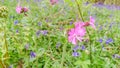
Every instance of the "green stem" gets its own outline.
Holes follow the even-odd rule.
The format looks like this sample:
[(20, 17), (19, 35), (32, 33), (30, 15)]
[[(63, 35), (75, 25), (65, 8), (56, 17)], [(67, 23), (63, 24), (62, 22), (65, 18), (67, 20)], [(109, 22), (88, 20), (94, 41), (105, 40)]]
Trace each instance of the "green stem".
[(5, 67), (3, 63), (1, 59), (0, 61), (0, 65), (2, 68), (6, 68)]
[(62, 57), (61, 66), (60, 68), (65, 68), (63, 67), (64, 61), (64, 60), (66, 52), (66, 43), (63, 47)]
[(92, 67), (93, 60), (92, 55), (92, 47), (90, 37), (90, 35), (87, 28), (86, 28), (89, 38), (90, 44), (89, 42), (90, 48), (90, 58), (91, 66), (89, 67)]
[(77, 0), (75, 0), (76, 3), (78, 7), (79, 15), (81, 16), (83, 23), (84, 21), (82, 14), (80, 7), (80, 6)]
[[(92, 50), (91, 39), (89, 44), (90, 46), (90, 58), (91, 66), (89, 67), (92, 67), (93, 60), (92, 57)], [(81, 17), (83, 22), (84, 22), (84, 21), (80, 7), (80, 6), (77, 0), (74, 1), (76, 2), (79, 12), (79, 13)], [(90, 40), (90, 35), (88, 29), (86, 28), (89, 38)]]

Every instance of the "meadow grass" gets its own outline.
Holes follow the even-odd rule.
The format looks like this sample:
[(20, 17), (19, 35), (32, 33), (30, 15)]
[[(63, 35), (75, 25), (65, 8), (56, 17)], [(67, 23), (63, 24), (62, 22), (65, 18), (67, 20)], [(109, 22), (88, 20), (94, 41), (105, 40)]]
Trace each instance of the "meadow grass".
[[(16, 9), (17, 1), (11, 0), (5, 0), (4, 2), (0, 2), (0, 6), (6, 6), (8, 9), (8, 18), (1, 20), (0, 21), (1, 24), (4, 24), (4, 26), (0, 26), (0, 56), (0, 62), (1, 68), (5, 66), (9, 67), (18, 68), (23, 65), (23, 68), (120, 68), (120, 15), (120, 10), (118, 5), (118, 7), (111, 5), (88, 4), (84, 1), (80, 2), (80, 6), (83, 18), (85, 22), (89, 21), (89, 16), (93, 16), (95, 19), (96, 30), (94, 30), (90, 27), (87, 28), (90, 36), (89, 38), (88, 33), (85, 37), (86, 40), (82, 41), (84, 42), (79, 42), (79, 48), (76, 50), (79, 54), (79, 56), (73, 56), (72, 54), (75, 46), (69, 42), (68, 43), (68, 38), (67, 34), (68, 30), (74, 27), (74, 22), (82, 20), (80, 18), (79, 12), (77, 7), (78, 7), (74, 1), (72, 2), (68, 0), (65, 0), (65, 3), (59, 2), (58, 4), (54, 5), (50, 5), (49, 1), (46, 1), (48, 0), (38, 2), (33, 0), (34, 1), (28, 1), (30, 2), (24, 1), (22, 2), (22, 6), (25, 6), (29, 8), (29, 11), (27, 12), (27, 16), (24, 16), (24, 14), (17, 14), (15, 10)], [(2, 47), (6, 45), (4, 44), (8, 45), (8, 54), (7, 59), (5, 56), (6, 52), (5, 51), (6, 49)], [(3, 37), (4, 30), (6, 33), (6, 37)], [(84, 45), (85, 49), (83, 50), (81, 49), (82, 45)], [(90, 55), (92, 56), (92, 64), (91, 62)], [(91, 45), (91, 50), (92, 52), (90, 54), (90, 47)], [(6, 39), (6, 43), (4, 40), (2, 39)], [(32, 58), (31, 56), (32, 53)]]

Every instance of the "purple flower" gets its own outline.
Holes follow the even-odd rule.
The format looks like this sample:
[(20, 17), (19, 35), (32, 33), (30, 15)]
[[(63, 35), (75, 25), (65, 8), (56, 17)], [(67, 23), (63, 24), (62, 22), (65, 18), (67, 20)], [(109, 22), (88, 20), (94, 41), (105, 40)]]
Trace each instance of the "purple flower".
[(39, 36), (41, 32), (39, 29), (36, 33), (37, 36)]
[(112, 22), (109, 26), (109, 28), (112, 28), (113, 24)]
[(93, 6), (99, 8), (103, 8), (103, 6), (105, 6), (100, 3), (96, 4), (93, 4)]
[(75, 51), (76, 51), (80, 48), (79, 45), (77, 45), (72, 49)]
[(59, 41), (56, 45), (57, 50), (61, 45), (61, 43)]
[(16, 30), (16, 34), (17, 33), (20, 31)]
[(71, 21), (70, 24), (71, 25), (74, 23)]
[(99, 42), (102, 43), (103, 41), (103, 39), (99, 39)]
[(36, 56), (36, 53), (32, 51), (30, 53), (30, 57), (33, 58), (37, 57)]
[(78, 52), (74, 52), (73, 51), (72, 56), (76, 57), (80, 55), (79, 54)]
[(115, 55), (114, 53), (113, 58), (120, 58), (120, 55), (116, 54)]
[(38, 22), (38, 26), (41, 26), (41, 22)]
[(18, 24), (18, 20), (15, 20), (14, 23), (14, 25), (17, 25)]
[(81, 47), (81, 50), (85, 50), (85, 46), (83, 44)]
[(103, 5), (104, 7), (104, 4), (100, 2), (98, 2), (99, 5)]
[(114, 53), (113, 58), (116, 58), (116, 54), (115, 55)]
[(109, 44), (113, 42), (113, 39), (112, 38), (108, 38), (106, 41), (106, 44)]
[(118, 57), (120, 60), (120, 55)]
[(41, 31), (43, 35), (47, 35), (48, 31), (46, 30), (42, 30), (44, 31)]
[(86, 3), (85, 1), (85, 5), (88, 5), (89, 4), (88, 0)]
[(13, 68), (13, 65), (11, 65), (7, 68)]

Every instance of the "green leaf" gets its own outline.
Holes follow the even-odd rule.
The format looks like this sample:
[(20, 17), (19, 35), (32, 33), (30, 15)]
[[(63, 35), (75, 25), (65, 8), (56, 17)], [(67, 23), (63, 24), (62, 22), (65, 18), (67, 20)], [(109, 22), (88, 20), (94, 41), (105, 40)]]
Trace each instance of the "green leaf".
[(90, 65), (90, 60), (82, 61), (83, 60), (79, 60), (74, 64), (77, 65), (82, 66), (82, 68), (89, 68), (88, 65)]

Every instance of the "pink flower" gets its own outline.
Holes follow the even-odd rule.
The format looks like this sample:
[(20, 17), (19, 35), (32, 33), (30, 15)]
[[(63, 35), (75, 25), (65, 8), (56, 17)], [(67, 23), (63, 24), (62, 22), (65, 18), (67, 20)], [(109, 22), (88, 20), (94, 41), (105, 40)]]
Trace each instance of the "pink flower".
[(95, 21), (93, 17), (91, 15), (90, 18), (89, 24), (95, 29), (96, 29), (95, 24), (94, 26)]
[(16, 7), (16, 12), (19, 14), (25, 12), (29, 11), (28, 10), (28, 8), (19, 6)]
[(16, 11), (19, 15), (22, 11), (22, 7), (21, 6), (17, 6), (16, 9)]
[(51, 5), (53, 5), (57, 3), (59, 1), (57, 0), (50, 0)]
[(75, 27), (75, 30), (76, 34), (82, 37), (85, 36), (86, 31), (85, 27), (84, 27), (79, 26)]
[(93, 17), (91, 15), (90, 17), (90, 21), (88, 22), (86, 22), (82, 25), (85, 27), (90, 26), (88, 25), (92, 26), (92, 28), (96, 29), (95, 24), (94, 26), (95, 21)]
[(83, 40), (83, 36), (85, 36), (86, 32), (85, 28), (83, 26), (84, 23), (79, 22), (75, 24), (75, 28), (72, 28), (68, 33), (68, 41), (75, 45), (76, 45), (78, 40), (79, 41), (81, 42)]
[(25, 12), (29, 11), (28, 10), (28, 8), (24, 7), (23, 10)]
[(85, 23), (83, 22), (76, 22), (75, 25), (75, 27), (79, 27), (80, 28), (84, 27)]
[(94, 22), (95, 22), (94, 17), (93, 19), (91, 15), (90, 17), (90, 21), (88, 22), (77, 22), (75, 23), (75, 27), (69, 30), (68, 33), (68, 42), (70, 42), (75, 45), (77, 44), (77, 40), (78, 41), (82, 42), (84, 35), (85, 37), (86, 32), (86, 28), (84, 28), (90, 25), (95, 29), (97, 28), (95, 27)]
[(77, 35), (75, 33), (75, 29), (74, 28), (72, 29), (68, 32), (68, 41), (71, 42), (73, 42), (71, 43), (76, 45), (77, 41), (76, 37)]

